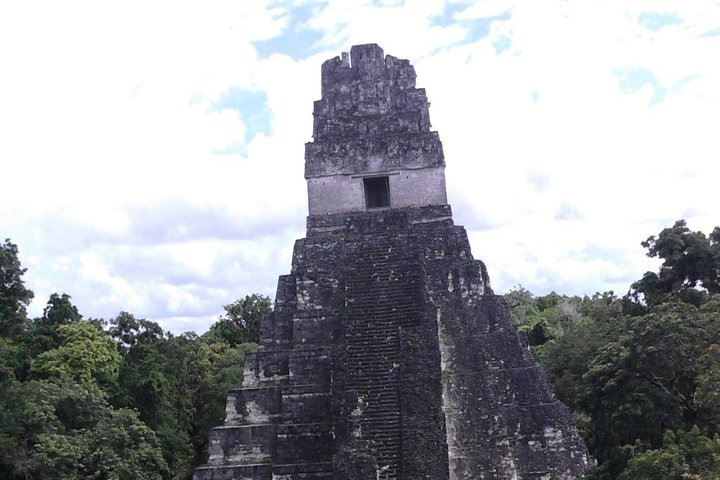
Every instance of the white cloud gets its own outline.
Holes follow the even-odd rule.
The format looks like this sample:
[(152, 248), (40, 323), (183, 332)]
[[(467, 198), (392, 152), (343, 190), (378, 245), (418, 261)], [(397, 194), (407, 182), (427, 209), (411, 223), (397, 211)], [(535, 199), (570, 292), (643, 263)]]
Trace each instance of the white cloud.
[(494, 17), (502, 14), (510, 9), (511, 7), (507, 1), (499, 0), (487, 0), (473, 3), (453, 16), (454, 20), (474, 20), (480, 18)]
[[(485, 260), (497, 292), (521, 283), (534, 292), (590, 293), (611, 288), (620, 293), (653, 264), (638, 243), (688, 213), (690, 228), (708, 231), (718, 224), (716, 118), (720, 100), (720, 66), (715, 60), (720, 36), (702, 36), (720, 24), (720, 8), (713, 2), (495, 1), (480, 2), (386, 1), (279, 2), (248, 0), (199, 4), (192, 2), (20, 2), (0, 4), (0, 105), (0, 158), (4, 180), (0, 200), (0, 230), (19, 244), (29, 286), (36, 292), (35, 315), (53, 290), (69, 292), (84, 315), (109, 317), (122, 310), (159, 320), (168, 328), (204, 330), (221, 311), (221, 305), (254, 291), (272, 295), (277, 275), (289, 271), (293, 239), (302, 235), (306, 211), (302, 150), (312, 131), (312, 102), (320, 97), (320, 63), (357, 43), (379, 42), (387, 54), (410, 59), (418, 71), (418, 85), (427, 89), (433, 123), (444, 141), (450, 202), (469, 230), (475, 256)], [(242, 105), (218, 109), (217, 101), (229, 91), (252, 92), (265, 101), (269, 117), (259, 120)], [(681, 19), (654, 30), (641, 23), (647, 12)], [(280, 49), (261, 56), (254, 42), (269, 40)], [(487, 23), (486, 19), (510, 11), (512, 15)]]

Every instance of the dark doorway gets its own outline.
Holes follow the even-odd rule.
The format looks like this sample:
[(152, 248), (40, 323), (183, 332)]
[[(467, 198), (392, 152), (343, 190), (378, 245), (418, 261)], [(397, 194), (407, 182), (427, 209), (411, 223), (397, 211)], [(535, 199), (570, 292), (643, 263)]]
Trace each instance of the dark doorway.
[(389, 179), (386, 175), (381, 177), (372, 177), (363, 179), (364, 185), (366, 205), (367, 209), (388, 207), (390, 206), (389, 183)]

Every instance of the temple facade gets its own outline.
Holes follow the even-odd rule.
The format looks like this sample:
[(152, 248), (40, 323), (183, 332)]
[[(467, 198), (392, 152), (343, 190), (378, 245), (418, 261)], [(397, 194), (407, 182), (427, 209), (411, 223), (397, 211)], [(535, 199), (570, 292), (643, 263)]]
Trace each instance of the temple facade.
[(425, 91), (416, 87), (415, 71), (408, 61), (385, 55), (378, 45), (353, 46), (350, 53), (326, 61), (322, 67), (322, 98), (314, 103), (313, 141), (306, 145), (305, 164), (309, 205), (306, 238), (296, 241), (290, 273), (279, 278), (274, 312), (263, 320), (260, 350), (247, 356), (242, 386), (228, 393), (226, 422), (211, 432), (208, 464), (195, 470), (194, 480), (272, 480), (327, 479), (347, 480), (578, 479), (594, 463), (573, 424), (569, 410), (554, 397), (545, 372), (536, 364), (523, 337), (512, 327), (504, 300), (492, 292), (485, 264), (473, 258), (465, 229), (454, 224), (445, 189), (443, 149), (438, 134), (431, 129)]

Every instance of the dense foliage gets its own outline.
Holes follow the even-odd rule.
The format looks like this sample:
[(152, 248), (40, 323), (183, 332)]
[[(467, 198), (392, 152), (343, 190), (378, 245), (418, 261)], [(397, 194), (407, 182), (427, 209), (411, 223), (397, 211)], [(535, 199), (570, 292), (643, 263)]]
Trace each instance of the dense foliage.
[[(262, 317), (271, 310), (269, 298), (252, 294), (224, 307), (225, 312), (205, 335), (166, 333), (157, 323), (122, 312), (108, 321), (83, 318), (67, 294), (52, 294), (41, 318), (28, 319), (26, 309), (34, 294), (25, 287), (17, 247), (8, 240), (0, 246), (0, 478), (11, 480), (36, 478), (81, 479), (190, 479), (194, 467), (203, 462), (209, 430), (223, 421), (226, 391), (241, 383), (245, 353), (257, 348)], [(572, 410), (577, 425), (598, 465), (587, 477), (596, 480), (707, 480), (720, 478), (720, 227), (708, 235), (690, 231), (683, 220), (642, 242), (649, 255), (663, 261), (658, 272), (648, 272), (621, 298), (610, 292), (582, 297), (553, 294), (536, 296), (521, 287), (505, 295), (516, 327), (526, 334), (534, 354), (548, 372), (558, 397)]]
[(536, 357), (549, 373), (556, 395), (570, 407), (589, 448), (599, 465), (588, 477), (594, 479), (647, 480), (720, 479), (720, 288), (720, 229), (716, 228), (708, 238), (701, 232), (691, 232), (683, 220), (642, 242), (650, 257), (657, 257), (663, 262), (658, 273), (649, 272), (632, 285), (628, 294), (621, 298), (609, 292), (588, 297), (573, 297), (554, 293), (537, 297), (521, 287), (505, 295), (518, 330), (525, 332)]
[(50, 478), (68, 480), (95, 478), (155, 480), (191, 478), (193, 468), (204, 461), (209, 430), (223, 421), (227, 390), (241, 384), (245, 353), (258, 347), (260, 318), (270, 311), (270, 299), (253, 294), (224, 308), (226, 312), (205, 336), (192, 333), (176, 335), (166, 332), (156, 323), (123, 312), (108, 321), (83, 318), (67, 294), (52, 294), (41, 318), (27, 319), (26, 307), (34, 294), (24, 286), (17, 247), (7, 239), (0, 249), (0, 478), (10, 480)]

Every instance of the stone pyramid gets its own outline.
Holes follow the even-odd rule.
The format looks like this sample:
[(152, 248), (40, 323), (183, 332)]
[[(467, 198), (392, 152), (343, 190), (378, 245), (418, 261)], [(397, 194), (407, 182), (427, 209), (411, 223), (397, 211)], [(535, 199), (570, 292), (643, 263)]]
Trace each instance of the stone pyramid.
[(359, 45), (322, 65), (322, 98), (314, 103), (313, 141), (307, 144), (305, 157), (309, 202), (306, 237), (295, 243), (291, 273), (279, 278), (274, 312), (263, 320), (260, 350), (247, 356), (243, 386), (228, 393), (226, 422), (211, 432), (208, 464), (195, 470), (194, 480), (246, 479), (259, 480), (335, 479), (340, 480), (575, 479), (594, 463), (572, 423), (568, 409), (554, 397), (544, 371), (535, 362), (523, 338), (513, 329), (504, 300), (492, 292), (483, 262), (473, 259), (464, 227), (455, 225), (446, 199), (443, 149), (437, 133), (431, 131), (425, 90), (415, 87), (415, 71), (408, 61), (385, 55), (379, 45)]

